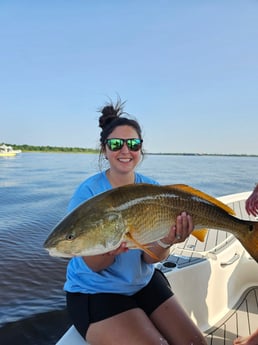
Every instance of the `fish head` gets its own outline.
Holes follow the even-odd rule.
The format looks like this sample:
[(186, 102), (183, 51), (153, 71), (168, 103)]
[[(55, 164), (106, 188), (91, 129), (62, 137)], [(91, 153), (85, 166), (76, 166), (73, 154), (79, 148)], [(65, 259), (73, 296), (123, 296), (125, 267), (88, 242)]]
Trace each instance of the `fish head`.
[(95, 255), (104, 253), (117, 248), (121, 244), (125, 226), (121, 214), (113, 211), (108, 211), (100, 213), (96, 210), (91, 210), (91, 212), (73, 212), (64, 218), (52, 231), (44, 243), (44, 248), (49, 251), (50, 256), (66, 257)]

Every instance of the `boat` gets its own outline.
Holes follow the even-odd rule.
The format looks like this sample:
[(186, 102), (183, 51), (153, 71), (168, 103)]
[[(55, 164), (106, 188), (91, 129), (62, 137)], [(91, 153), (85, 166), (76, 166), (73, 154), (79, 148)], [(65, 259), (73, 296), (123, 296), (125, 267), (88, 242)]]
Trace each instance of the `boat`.
[[(227, 232), (209, 229), (206, 238), (205, 242), (199, 242), (192, 235), (184, 242), (173, 246), (169, 257), (164, 262), (158, 263), (157, 267), (163, 271), (169, 280), (176, 295), (182, 305), (195, 323), (204, 334), (208, 345), (232, 345), (235, 337), (249, 335), (258, 328), (258, 265), (233, 235)], [(258, 220), (258, 217), (248, 216), (245, 210), (245, 201), (251, 192), (245, 192), (225, 196), (218, 199), (233, 208), (237, 216), (243, 219)], [(55, 345), (89, 345), (72, 325)]]
[(0, 157), (12, 157), (18, 155), (16, 154), (23, 152), (20, 150), (13, 150), (12, 146), (8, 146), (4, 144), (0, 145)]

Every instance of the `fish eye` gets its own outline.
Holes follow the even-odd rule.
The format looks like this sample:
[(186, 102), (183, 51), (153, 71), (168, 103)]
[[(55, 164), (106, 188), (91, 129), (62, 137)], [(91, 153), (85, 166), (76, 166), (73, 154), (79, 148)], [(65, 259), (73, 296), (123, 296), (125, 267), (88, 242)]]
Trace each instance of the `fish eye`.
[(69, 234), (66, 236), (66, 240), (71, 241), (75, 239), (75, 235), (72, 233), (70, 234)]

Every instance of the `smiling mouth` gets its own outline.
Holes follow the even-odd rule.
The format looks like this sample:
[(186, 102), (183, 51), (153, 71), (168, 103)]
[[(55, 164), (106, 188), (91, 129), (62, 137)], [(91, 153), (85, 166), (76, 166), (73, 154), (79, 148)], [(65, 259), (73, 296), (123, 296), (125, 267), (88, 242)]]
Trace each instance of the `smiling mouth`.
[(133, 159), (131, 158), (119, 158), (118, 160), (121, 162), (127, 163), (131, 161)]

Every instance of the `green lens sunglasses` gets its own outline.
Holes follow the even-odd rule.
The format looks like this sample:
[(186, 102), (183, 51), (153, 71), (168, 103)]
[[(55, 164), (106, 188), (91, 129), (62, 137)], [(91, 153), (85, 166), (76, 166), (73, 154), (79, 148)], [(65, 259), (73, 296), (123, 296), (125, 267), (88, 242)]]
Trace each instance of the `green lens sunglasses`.
[(111, 151), (116, 151), (121, 150), (125, 143), (130, 151), (138, 151), (141, 149), (143, 140), (138, 138), (123, 139), (119, 138), (110, 138), (105, 141), (105, 143)]

